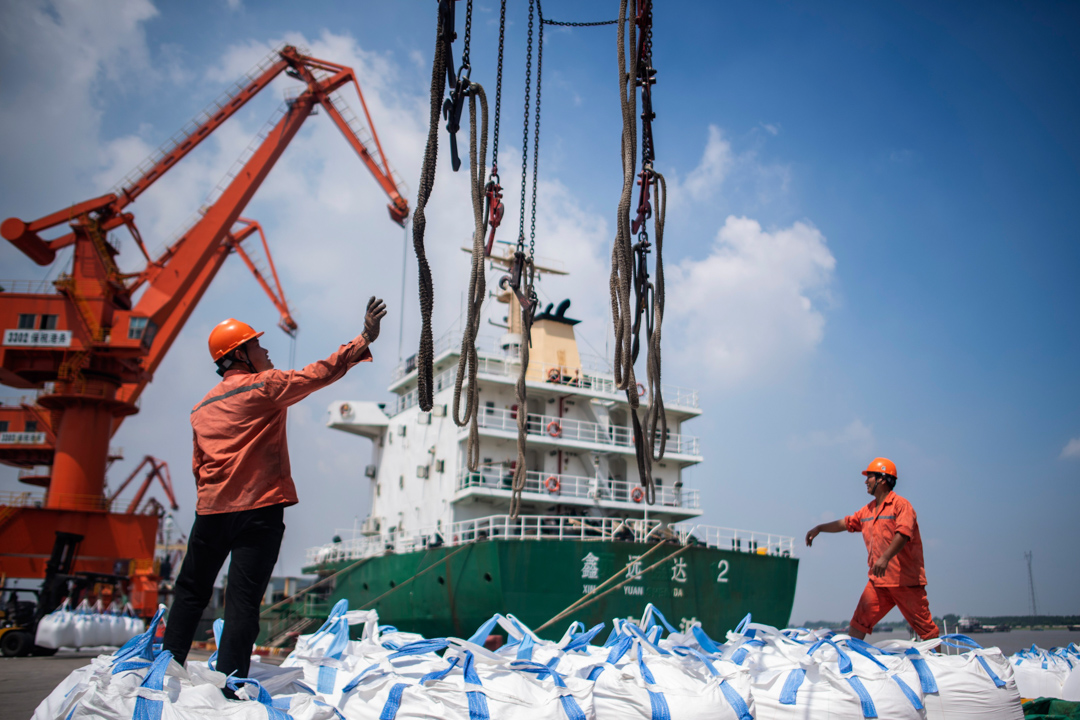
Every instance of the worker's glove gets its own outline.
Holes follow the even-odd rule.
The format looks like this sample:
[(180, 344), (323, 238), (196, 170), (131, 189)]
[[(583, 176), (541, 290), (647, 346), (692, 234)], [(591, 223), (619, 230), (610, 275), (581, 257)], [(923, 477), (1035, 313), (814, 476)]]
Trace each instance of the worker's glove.
[(364, 328), (362, 335), (367, 343), (370, 344), (376, 340), (379, 335), (381, 321), (387, 312), (385, 303), (382, 300), (372, 296), (368, 303), (364, 323)]

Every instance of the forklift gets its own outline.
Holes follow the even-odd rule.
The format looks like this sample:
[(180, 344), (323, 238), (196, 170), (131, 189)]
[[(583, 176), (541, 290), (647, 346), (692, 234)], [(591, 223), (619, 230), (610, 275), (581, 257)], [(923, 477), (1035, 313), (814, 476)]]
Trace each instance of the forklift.
[[(32, 655), (47, 656), (55, 654), (58, 650), (36, 646), (35, 641), (38, 625), (45, 616), (59, 608), (66, 598), (77, 598), (86, 588), (101, 585), (118, 587), (129, 578), (125, 575), (94, 573), (71, 573), (84, 535), (58, 531), (40, 589), (10, 588), (0, 587), (0, 654), (6, 657), (16, 657)], [(20, 599), (20, 593), (34, 597), (32, 601)], [(7, 597), (2, 596), (6, 589)]]

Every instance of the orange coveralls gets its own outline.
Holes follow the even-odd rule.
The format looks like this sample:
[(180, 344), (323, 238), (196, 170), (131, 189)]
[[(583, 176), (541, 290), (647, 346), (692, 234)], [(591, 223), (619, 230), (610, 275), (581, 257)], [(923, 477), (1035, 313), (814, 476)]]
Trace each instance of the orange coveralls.
[[(868, 551), (869, 579), (851, 621), (851, 626), (869, 635), (875, 626), (895, 605), (922, 640), (937, 637), (939, 632), (928, 607), (922, 542), (916, 515), (911, 503), (891, 490), (878, 507), (874, 499), (852, 515), (845, 517), (845, 524), (849, 532), (861, 531)], [(872, 567), (888, 548), (897, 532), (907, 537), (908, 541), (895, 557), (888, 563), (885, 575), (881, 578), (873, 576)]]
[(191, 411), (194, 448), (192, 466), (197, 485), (197, 514), (204, 515), (255, 509), (275, 505), (292, 505), (298, 502), (291, 472), (286, 433), (287, 408), (344, 376), (348, 369), (360, 362), (371, 362), (372, 355), (361, 335), (326, 359), (315, 362), (299, 370), (283, 371), (275, 369), (253, 374), (236, 369), (228, 371), (220, 383)]
[(225, 624), (218, 654), (217, 671), (247, 678), (251, 648), (259, 632), (259, 607), (276, 563), (284, 530), (283, 509), (298, 502), (290, 466), (286, 435), (287, 408), (344, 376), (353, 365), (373, 359), (361, 335), (328, 357), (298, 370), (285, 371), (274, 369), (252, 374), (236, 368), (226, 372), (224, 377), (190, 413), (194, 439), (193, 470), (197, 485), (197, 512), (177, 581), (162, 646), (183, 664), (220, 569), (231, 553), (225, 602)]

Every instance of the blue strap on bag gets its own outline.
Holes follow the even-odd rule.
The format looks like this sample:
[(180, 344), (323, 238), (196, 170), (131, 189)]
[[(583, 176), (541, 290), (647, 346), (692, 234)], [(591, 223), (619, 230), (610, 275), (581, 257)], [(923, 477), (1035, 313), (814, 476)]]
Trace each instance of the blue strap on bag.
[(797, 702), (797, 694), (798, 690), (805, 679), (806, 671), (802, 668), (795, 668), (790, 671), (786, 679), (779, 698), (779, 704), (795, 706)]
[[(563, 676), (549, 666), (528, 662), (512, 662), (511, 667), (518, 670), (537, 674), (538, 678), (543, 679), (550, 673), (557, 687), (567, 689)], [(560, 703), (569, 720), (586, 720), (587, 717), (573, 695), (560, 695)]]
[(691, 632), (701, 647), (710, 653), (716, 654), (720, 653), (720, 649), (716, 642), (710, 638), (700, 626), (695, 625), (691, 627)]
[[(292, 720), (292, 716), (284, 709), (275, 705), (275, 702), (268, 691), (254, 678), (241, 678), (229, 677), (226, 681), (227, 687), (235, 691), (241, 687), (247, 685), (253, 685), (257, 688), (258, 692), (255, 700), (264, 706), (268, 715), (268, 720)], [(282, 701), (289, 702), (289, 698), (281, 698)]]
[[(651, 720), (671, 720), (671, 713), (665, 697), (662, 691), (655, 691), (647, 687), (646, 689), (650, 698), (651, 710)], [(655, 679), (645, 662), (643, 653), (639, 649), (637, 656), (639, 668), (641, 675), (647, 686), (656, 684)]]
[[(960, 649), (983, 649), (981, 645), (966, 635), (958, 634), (949, 634), (940, 637), (943, 643)], [(990, 667), (984, 658), (980, 655), (976, 655), (977, 660), (998, 689), (1007, 685)], [(1033, 644), (1032, 649), (1037, 650)]]
[(938, 693), (939, 689), (937, 685), (936, 680), (927, 662), (915, 648), (910, 648), (904, 651), (906, 655), (919, 676), (923, 693)]
[[(149, 671), (139, 687), (159, 691), (163, 690), (163, 683), (168, 665), (172, 658), (172, 653), (163, 650), (149, 667)], [(133, 720), (160, 720), (163, 710), (164, 701), (145, 698), (141, 695), (136, 697), (135, 709), (132, 716)]]
[(208, 667), (213, 670), (216, 670), (217, 660), (221, 643), (221, 637), (224, 626), (224, 620), (220, 618), (214, 620), (212, 627), (215, 640), (215, 650), (210, 657), (207, 662)]
[(656, 621), (658, 619), (665, 629), (670, 633), (677, 633), (677, 630), (669, 623), (661, 612), (650, 602), (646, 607), (644, 615), (649, 621), (647, 631), (658, 625)]
[[(157, 656), (154, 645), (157, 628), (166, 610), (162, 606), (155, 614), (148, 626), (147, 630), (128, 641), (116, 652), (113, 662), (115, 666), (128, 661), (141, 661), (145, 664), (153, 662)], [(114, 668), (114, 673), (118, 671)]]
[[(845, 641), (849, 648), (870, 660), (882, 670), (888, 673), (889, 669), (874, 656), (873, 652), (884, 655), (893, 655), (893, 654), (871, 645), (863, 640), (851, 637)], [(924, 706), (920, 698), (902, 678), (895, 674), (888, 675), (898, 684), (904, 694), (917, 710), (923, 710)]]
[(858, 677), (854, 676), (848, 676), (847, 681), (859, 696), (863, 715), (866, 718), (874, 718), (878, 717), (875, 705), (868, 691)]
[(749, 639), (732, 654), (731, 661), (734, 663), (741, 666), (745, 661), (749, 654), (749, 647), (765, 647), (765, 641), (758, 639)]
[[(379, 720), (395, 720), (396, 715), (400, 708), (404, 690), (409, 687), (409, 683), (396, 683), (391, 689), (386, 702), (379, 717)], [(423, 676), (417, 684), (421, 686), (432, 680), (440, 680), (444, 677), (457, 665), (459, 658), (455, 657), (448, 661), (447, 667), (438, 671), (434, 671)]]
[[(486, 696), (482, 691), (474, 690), (466, 692), (469, 708), (470, 720), (491, 720)], [(463, 668), (466, 685), (483, 686), (474, 666), (474, 660), (472, 652), (466, 650), (466, 656)]]
[[(749, 706), (739, 693), (723, 678), (718, 686), (728, 702), (736, 713), (740, 720), (754, 720), (749, 710)], [(720, 675), (708, 657), (699, 651), (685, 646), (671, 648), (678, 654), (683, 655), (680, 650), (684, 651), (700, 660), (714, 677)]]
[(846, 680), (859, 697), (863, 716), (867, 718), (877, 718), (876, 708), (869, 693), (859, 678), (850, 674), (853, 670), (853, 666), (849, 656), (833, 641), (828, 639), (822, 639), (813, 644), (806, 654), (811, 655), (824, 645), (828, 645), (834, 648), (838, 654), (839, 668), (841, 674), (846, 676)]
[(586, 652), (586, 648), (599, 632), (605, 627), (605, 623), (601, 622), (590, 629), (574, 635), (564, 648), (564, 652), (571, 652), (573, 651)]

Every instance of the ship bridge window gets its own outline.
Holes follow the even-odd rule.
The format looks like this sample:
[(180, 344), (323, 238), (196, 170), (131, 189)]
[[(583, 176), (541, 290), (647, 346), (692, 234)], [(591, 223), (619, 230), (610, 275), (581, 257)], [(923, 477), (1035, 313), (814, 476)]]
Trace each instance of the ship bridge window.
[(495, 405), (494, 401), (487, 401), (485, 404), (485, 412), (488, 416), (494, 414)]
[(18, 329), (34, 329), (36, 315), (32, 314), (19, 314), (18, 319)]
[(25, 433), (33, 433), (37, 432), (37, 420), (27, 420), (25, 423)]
[(4, 433), (8, 432), (9, 428), (9, 424), (6, 420), (4, 421), (0, 421), (0, 433)]
[(52, 314), (42, 314), (40, 322), (39, 329), (44, 330), (55, 330), (57, 327), (58, 315)]

